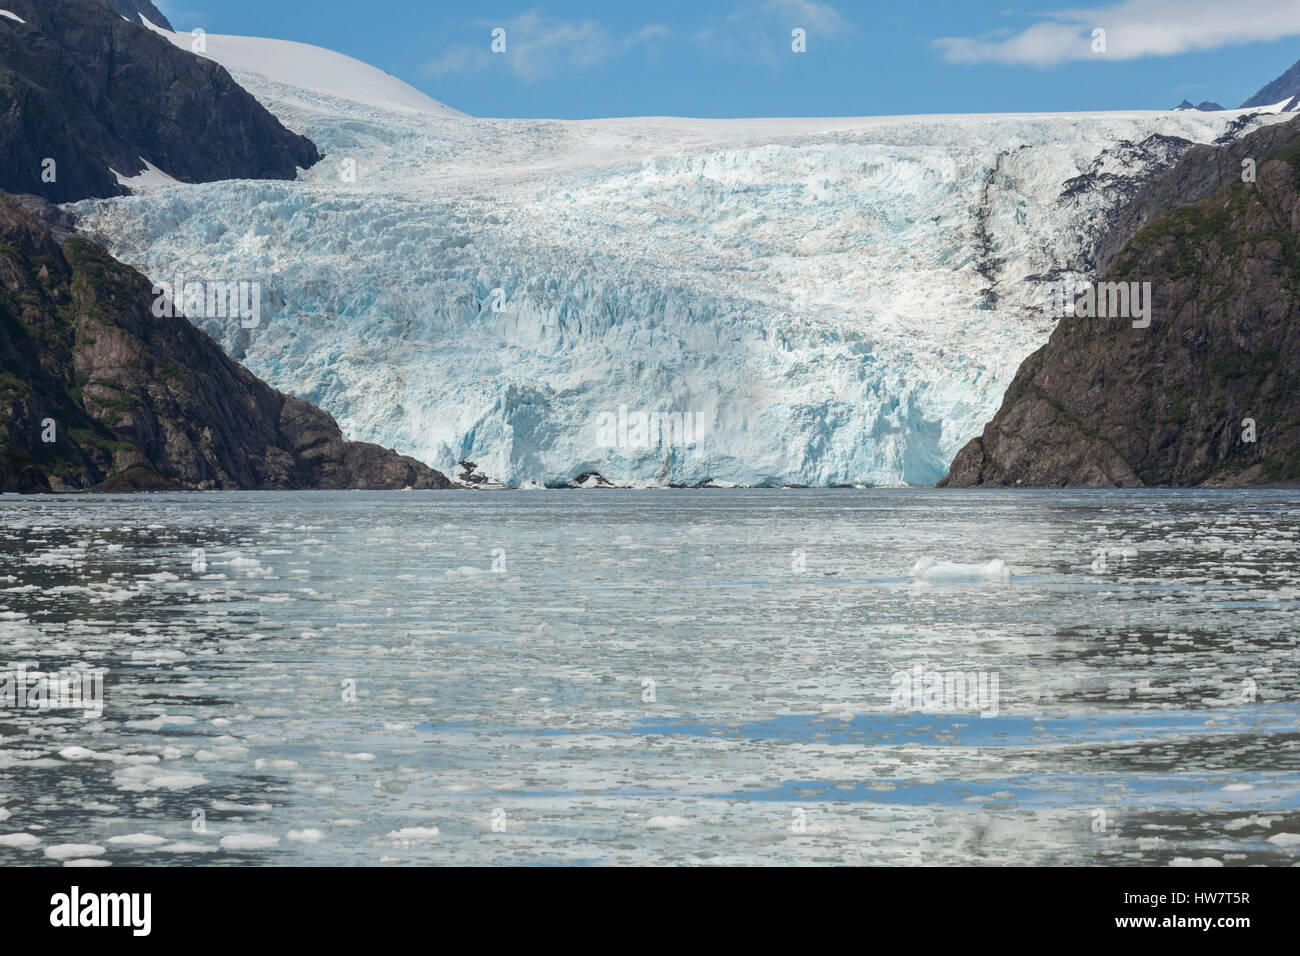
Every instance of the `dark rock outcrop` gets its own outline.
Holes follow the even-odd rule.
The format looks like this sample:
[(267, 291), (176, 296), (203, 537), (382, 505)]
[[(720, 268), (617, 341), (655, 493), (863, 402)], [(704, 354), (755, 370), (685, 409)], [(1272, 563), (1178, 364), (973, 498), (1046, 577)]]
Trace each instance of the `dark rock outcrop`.
[(217, 64), (183, 50), (136, 22), (129, 22), (101, 0), (4, 0), (4, 6), (26, 23), (0, 16), (0, 189), (61, 202), (126, 194), (113, 172), (129, 178), (144, 170), (146, 161), (183, 183), (227, 179), (289, 179), (321, 158), (312, 142), (288, 130)]
[[(1129, 319), (1062, 318), (1047, 344), (1023, 362), (993, 421), (959, 452), (942, 486), (1232, 486), (1300, 481), (1300, 142), (1293, 138), (1273, 153), (1259, 155), (1256, 183), (1243, 182), (1240, 176), (1208, 198), (1168, 213), (1139, 232), (1121, 252), (1103, 281), (1152, 283), (1153, 306), (1149, 328), (1135, 328)], [(1189, 155), (1185, 175), (1200, 184), (1201, 160)]]
[(163, 13), (149, 0), (106, 0), (110, 7), (126, 18), (136, 23), (141, 23), (141, 16), (147, 18), (149, 22), (156, 26), (163, 28), (171, 32), (175, 32), (174, 28)]
[(481, 471), (476, 463), (467, 459), (459, 462), (459, 471), (455, 477), (455, 482), (464, 487), (489, 490), (503, 489), (507, 486)]
[(1098, 274), (1110, 268), (1123, 247), (1137, 232), (1169, 211), (1212, 196), (1227, 184), (1242, 181), (1244, 160), (1251, 159), (1258, 165), (1263, 158), (1300, 140), (1300, 119), (1263, 127), (1239, 138), (1240, 129), (1257, 121), (1250, 117), (1243, 117), (1234, 128), (1225, 132), (1216, 145), (1196, 145), (1187, 150), (1175, 165), (1152, 176), (1139, 186), (1099, 241), (1094, 260)]
[(415, 460), (375, 445), (346, 441), (331, 416), (308, 403), (275, 390), (228, 357), (214, 341), (183, 318), (155, 317), (153, 288), (148, 279), (83, 238), (58, 240), (47, 225), (12, 198), (0, 193), (0, 490), (20, 492), (67, 489), (385, 489), (450, 487), (446, 477)]

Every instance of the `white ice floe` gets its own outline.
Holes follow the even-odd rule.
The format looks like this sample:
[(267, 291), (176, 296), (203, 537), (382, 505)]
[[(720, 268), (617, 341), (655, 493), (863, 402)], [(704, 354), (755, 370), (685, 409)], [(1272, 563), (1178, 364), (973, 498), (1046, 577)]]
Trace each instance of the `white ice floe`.
[(266, 769), (281, 770), (290, 770), (294, 769), (299, 765), (296, 761), (285, 758), (258, 758), (254, 763), (255, 769), (260, 770)]
[(990, 581), (1010, 583), (1012, 576), (1012, 569), (1000, 558), (981, 563), (965, 563), (940, 560), (927, 556), (918, 560), (912, 569), (911, 576), (916, 580), (931, 583), (938, 583), (972, 581)]
[(167, 844), (158, 848), (158, 852), (175, 853), (207, 853), (216, 852), (217, 847), (213, 845), (184, 841)]
[(280, 842), (278, 837), (272, 835), (262, 834), (244, 833), (246, 834), (233, 834), (221, 838), (220, 845), (223, 849), (239, 850), (260, 849), (265, 849), (275, 846)]
[(1266, 829), (1270, 828), (1273, 824), (1282, 820), (1281, 816), (1272, 816), (1253, 815), (1253, 816), (1240, 818), (1230, 821), (1224, 825), (1224, 829), (1231, 832), (1249, 827), (1256, 827)]
[(98, 856), (106, 852), (105, 847), (93, 844), (56, 844), (46, 848), (44, 853), (47, 858), (57, 860)]
[(170, 790), (180, 790), (202, 785), (208, 782), (206, 778), (197, 773), (172, 770), (154, 765), (136, 765), (114, 772), (114, 781), (118, 789), (130, 792), (150, 791), (163, 789)]
[(110, 837), (107, 842), (111, 845), (135, 848), (146, 848), (159, 846), (168, 842), (167, 838), (148, 833), (135, 833)]
[(398, 843), (407, 843), (433, 840), (439, 836), (439, 827), (411, 827), (390, 831), (387, 835), (388, 839)]
[(488, 572), (481, 568), (470, 566), (461, 566), (456, 568), (448, 569), (444, 573), (447, 578), (470, 578), (477, 577)]

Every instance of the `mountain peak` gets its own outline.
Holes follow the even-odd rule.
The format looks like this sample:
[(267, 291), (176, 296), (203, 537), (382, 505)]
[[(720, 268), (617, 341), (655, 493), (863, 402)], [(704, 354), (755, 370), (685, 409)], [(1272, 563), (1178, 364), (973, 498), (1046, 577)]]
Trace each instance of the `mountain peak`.
[(1241, 108), (1250, 108), (1274, 105), (1285, 100), (1300, 97), (1300, 61), (1296, 61), (1289, 70), (1263, 88), (1243, 104)]
[(144, 20), (158, 27), (162, 27), (170, 32), (176, 32), (166, 17), (155, 5), (151, 0), (106, 0), (109, 6), (125, 18), (142, 25)]

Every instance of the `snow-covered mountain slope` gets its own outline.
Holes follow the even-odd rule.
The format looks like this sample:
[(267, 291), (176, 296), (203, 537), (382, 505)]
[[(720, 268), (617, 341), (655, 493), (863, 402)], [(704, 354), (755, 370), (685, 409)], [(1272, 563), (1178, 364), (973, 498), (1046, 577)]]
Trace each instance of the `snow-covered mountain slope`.
[[(263, 84), (280, 87), (279, 96), (285, 106), (299, 99), (320, 107), (330, 99), (340, 99), (377, 109), (420, 113), (440, 117), (459, 117), (463, 114), (437, 101), (393, 76), (366, 63), (330, 50), (299, 42), (262, 38), (207, 34), (202, 39), (205, 48), (199, 54), (219, 63), (248, 89), (253, 85), (246, 81), (249, 74), (257, 75)], [(186, 50), (193, 50), (197, 39), (189, 33), (173, 33), (154, 24), (142, 15), (143, 24)]]
[[(82, 223), (116, 255), (156, 278), (259, 280), (263, 297), (261, 326), (249, 332), (233, 319), (195, 319), (257, 375), (334, 413), (349, 436), (385, 444), (451, 473), (462, 458), (509, 484), (557, 482), (595, 471), (620, 483), (929, 484), (942, 476), (957, 449), (991, 417), (1020, 361), (1046, 340), (1052, 325), (1042, 314), (1040, 276), (1088, 270), (1091, 246), (1135, 174), (1173, 162), (1188, 141), (1211, 142), (1243, 115), (1239, 111), (721, 121), (654, 118), (581, 122), (442, 119), (412, 111), (380, 113), (357, 100), (304, 91), (289, 74), (266, 80), (241, 70), (240, 80), (273, 111), (315, 140), (328, 158), (297, 181), (150, 187), (134, 197), (79, 204)], [(659, 422), (671, 436), (639, 448), (643, 412), (680, 416)]]

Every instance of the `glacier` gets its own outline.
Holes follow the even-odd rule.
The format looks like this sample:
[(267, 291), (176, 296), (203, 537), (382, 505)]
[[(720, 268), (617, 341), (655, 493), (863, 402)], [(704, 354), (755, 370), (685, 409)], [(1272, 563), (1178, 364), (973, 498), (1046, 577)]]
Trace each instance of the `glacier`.
[[(1240, 123), (1241, 111), (712, 120), (649, 118), (573, 121), (487, 119), (464, 116), (409, 88), (389, 96), (370, 67), (356, 99), (336, 65), (304, 70), (301, 83), (286, 65), (311, 60), (300, 49), (241, 46), (235, 38), (208, 38), (215, 51), (226, 50), (234, 76), (289, 127), (315, 140), (326, 159), (296, 180), (177, 184), (156, 176), (130, 196), (75, 204), (81, 228), (154, 280), (257, 281), (264, 292), (258, 328), (211, 316), (192, 319), (256, 375), (333, 413), (349, 438), (381, 443), (451, 474), (463, 458), (511, 487), (557, 485), (594, 473), (627, 485), (925, 485), (942, 478), (955, 452), (990, 419), (1021, 360), (1046, 341), (1053, 325), (1041, 309), (1041, 278), (1089, 274), (1089, 248), (1135, 179), (1175, 160), (1188, 142), (1208, 142), (1272, 118)], [(637, 421), (688, 416), (694, 428), (646, 436)], [(278, 64), (271, 76), (249, 71), (260, 55)]]

